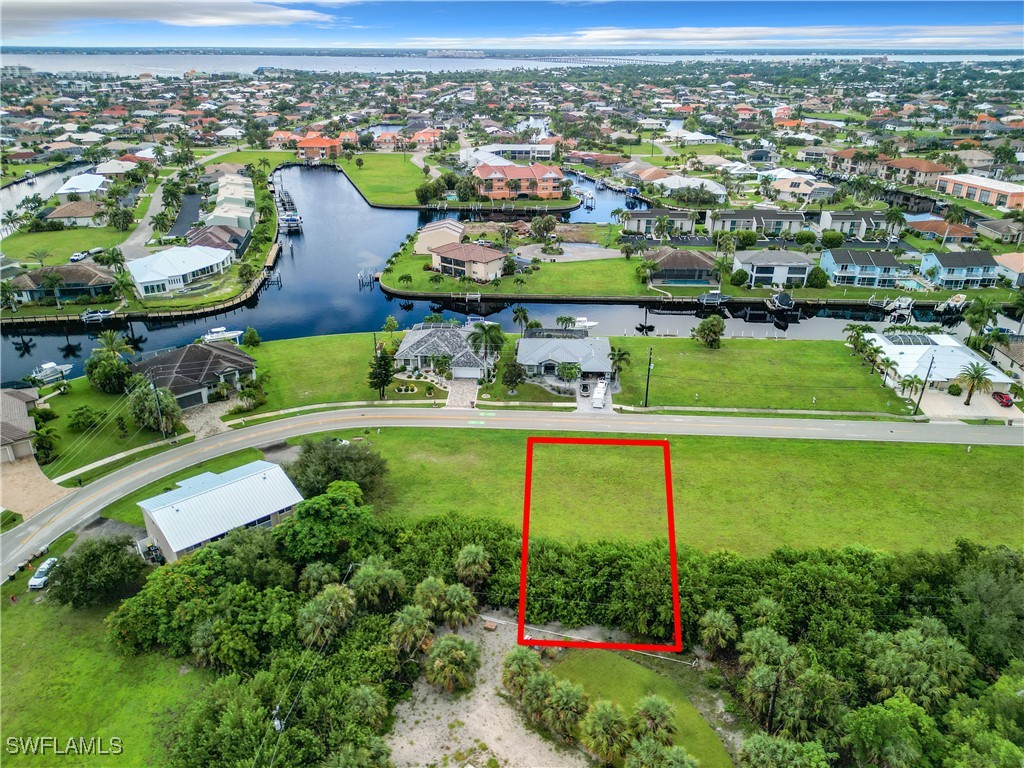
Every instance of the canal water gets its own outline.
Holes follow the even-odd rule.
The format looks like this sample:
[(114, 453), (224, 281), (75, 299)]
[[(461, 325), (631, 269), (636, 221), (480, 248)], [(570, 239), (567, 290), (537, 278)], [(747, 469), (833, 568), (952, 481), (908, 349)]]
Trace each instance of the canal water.
[[(146, 352), (179, 346), (193, 341), (210, 328), (220, 326), (239, 330), (251, 325), (267, 340), (339, 333), (380, 330), (387, 315), (394, 315), (404, 329), (440, 308), (445, 317), (463, 318), (461, 313), (423, 301), (411, 302), (390, 298), (377, 287), (360, 287), (358, 272), (381, 269), (389, 255), (398, 249), (408, 234), (438, 214), (415, 211), (370, 208), (345, 176), (330, 169), (290, 167), (278, 173), (279, 183), (290, 193), (305, 224), (302, 235), (282, 237), (282, 255), (278, 262), (281, 286), (270, 285), (247, 306), (219, 315), (173, 324), (136, 322), (120, 325), (137, 351)], [(44, 361), (74, 364), (72, 375), (80, 375), (102, 325), (86, 334), (78, 324), (64, 328), (46, 326), (40, 331), (3, 330), (0, 352), (0, 380), (8, 382), (23, 378)], [(559, 315), (583, 316), (599, 323), (592, 332), (596, 335), (636, 335), (636, 326), (645, 321), (645, 310), (635, 305), (573, 304), (527, 304), (530, 317), (551, 326)], [(791, 338), (842, 339), (842, 327), (852, 320), (870, 320), (863, 312), (846, 312), (836, 318), (819, 317), (790, 323), (785, 333)], [(571, 221), (609, 222), (613, 208), (625, 207), (624, 195), (608, 190), (598, 190), (588, 181), (579, 183), (594, 192), (594, 210), (580, 209), (564, 216)], [(744, 318), (727, 317), (727, 334), (764, 338), (784, 334), (763, 312)], [(700, 319), (692, 315), (650, 315), (646, 321), (658, 333), (687, 335)], [(484, 314), (510, 331), (516, 330), (511, 304), (469, 308), (473, 313)]]

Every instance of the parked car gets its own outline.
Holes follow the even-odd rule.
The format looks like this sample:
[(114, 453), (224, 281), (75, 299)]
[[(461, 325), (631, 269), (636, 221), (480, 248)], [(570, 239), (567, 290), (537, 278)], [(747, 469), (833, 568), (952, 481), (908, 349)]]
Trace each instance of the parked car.
[(36, 570), (34, 574), (29, 580), (28, 585), (29, 589), (43, 589), (47, 586), (49, 574), (52, 569), (58, 562), (58, 558), (52, 557), (44, 561)]
[(993, 392), (992, 396), (1001, 407), (1012, 407), (1013, 403), (1013, 398), (1008, 393), (1002, 392)]
[(74, 263), (82, 261), (88, 257), (88, 252), (77, 252), (70, 257), (70, 262)]
[(489, 240), (481, 238), (474, 241), (474, 243), (480, 246), (489, 246), (493, 244)]
[(93, 256), (98, 255), (104, 253), (107, 249), (100, 247), (94, 247), (96, 248), (89, 249), (87, 253)]

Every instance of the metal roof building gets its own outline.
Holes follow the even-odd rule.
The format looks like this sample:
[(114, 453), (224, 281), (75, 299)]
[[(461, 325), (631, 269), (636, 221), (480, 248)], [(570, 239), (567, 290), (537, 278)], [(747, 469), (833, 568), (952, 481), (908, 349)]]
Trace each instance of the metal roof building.
[(221, 538), (231, 530), (243, 527), (271, 527), (275, 524), (303, 498), (279, 465), (259, 460), (219, 474), (208, 472), (180, 481), (176, 489), (139, 502), (144, 518), (148, 535), (157, 541), (166, 560), (171, 563), (181, 555), (194, 550), (206, 543)]

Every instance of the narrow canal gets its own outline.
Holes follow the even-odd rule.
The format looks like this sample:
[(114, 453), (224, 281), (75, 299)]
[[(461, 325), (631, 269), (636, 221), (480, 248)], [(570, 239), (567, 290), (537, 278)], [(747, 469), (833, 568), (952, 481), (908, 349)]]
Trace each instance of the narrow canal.
[[(434, 215), (416, 211), (376, 209), (368, 206), (344, 175), (331, 170), (294, 167), (281, 170), (279, 180), (293, 198), (304, 222), (304, 234), (282, 237), (282, 255), (278, 263), (282, 285), (268, 287), (248, 306), (223, 314), (175, 324), (162, 325), (139, 322), (121, 326), (138, 352), (151, 351), (188, 344), (212, 327), (256, 328), (264, 340), (269, 340), (338, 333), (380, 330), (387, 315), (394, 315), (404, 329), (440, 307), (425, 301), (410, 302), (389, 298), (376, 287), (359, 287), (358, 272), (379, 269), (407, 236)], [(72, 375), (81, 375), (101, 325), (87, 334), (77, 325), (28, 331), (3, 329), (0, 379), (7, 382), (23, 378), (44, 361), (74, 364)], [(644, 310), (635, 305), (529, 303), (530, 317), (551, 325), (559, 315), (584, 316), (599, 323), (592, 332), (599, 335), (636, 335), (636, 326), (645, 320)], [(851, 320), (870, 320), (865, 313), (845, 312), (839, 318), (818, 317), (791, 323), (785, 333), (791, 338), (818, 339), (842, 339), (842, 328)], [(590, 182), (577, 182), (595, 194), (594, 209), (578, 209), (567, 216), (570, 221), (609, 222), (612, 209), (624, 206), (624, 196), (609, 190), (597, 190)], [(746, 319), (726, 318), (727, 334), (763, 338), (784, 335), (765, 313), (756, 313)], [(693, 315), (651, 315), (647, 319), (657, 332), (684, 335), (700, 320)], [(512, 319), (512, 305), (485, 307), (488, 318), (499, 322), (509, 331), (518, 330)], [(459, 313), (446, 309), (445, 317), (463, 317)]]

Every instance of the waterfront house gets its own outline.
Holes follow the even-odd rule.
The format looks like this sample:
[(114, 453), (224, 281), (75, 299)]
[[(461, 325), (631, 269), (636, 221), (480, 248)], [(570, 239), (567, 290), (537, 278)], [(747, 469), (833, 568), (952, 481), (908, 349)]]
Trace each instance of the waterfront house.
[(108, 160), (97, 165), (94, 170), (94, 173), (105, 177), (113, 181), (123, 180), (126, 173), (138, 167), (138, 163), (119, 160)]
[(819, 264), (833, 283), (837, 285), (888, 288), (895, 288), (895, 281), (902, 266), (894, 254), (887, 251), (873, 251), (842, 249), (824, 249)]
[(828, 159), (829, 167), (833, 170), (851, 175), (863, 174), (870, 175), (880, 175), (885, 168), (885, 164), (893, 159), (881, 153), (867, 151), (862, 149), (849, 148), (834, 153)]
[(231, 203), (218, 204), (205, 220), (206, 225), (224, 225), (252, 231), (255, 225), (256, 213), (254, 208)]
[(454, 242), (430, 249), (432, 261), (431, 265), (433, 270), (456, 278), (467, 276), (476, 282), (485, 283), (501, 276), (506, 254), (496, 249), (471, 243)]
[(805, 222), (804, 213), (797, 211), (786, 211), (770, 209), (732, 209), (730, 210), (715, 210), (708, 213), (706, 221), (710, 232), (743, 230), (762, 231), (765, 235), (778, 236), (784, 233), (794, 233), (803, 229)]
[(177, 488), (139, 502), (148, 537), (154, 542), (166, 562), (172, 562), (210, 542), (223, 538), (230, 531), (238, 528), (273, 527), (290, 514), (302, 497), (280, 465), (259, 460), (218, 474), (207, 472), (177, 482)]
[(81, 174), (69, 178), (55, 193), (61, 203), (71, 202), (70, 197), (75, 196), (80, 200), (96, 200), (105, 197), (110, 184), (109, 180), (104, 176), (96, 174)]
[(808, 275), (817, 262), (816, 258), (802, 252), (789, 250), (743, 250), (735, 253), (733, 261), (733, 271), (744, 270), (748, 275), (747, 285), (751, 287), (762, 286), (804, 286)]
[(953, 253), (927, 253), (923, 255), (920, 269), (921, 273), (929, 277), (932, 283), (944, 290), (957, 290), (965, 288), (982, 288), (994, 286), (997, 280), (997, 263), (990, 252), (983, 251), (965, 251)]
[(162, 352), (130, 364), (132, 372), (148, 377), (157, 387), (169, 389), (181, 407), (185, 408), (209, 402), (209, 396), (219, 390), (224, 385), (235, 390), (240, 389), (247, 380), (255, 380), (256, 361), (231, 342), (209, 342), (211, 343), (192, 344)]
[(887, 334), (867, 333), (864, 337), (866, 341), (882, 348), (879, 357), (894, 360), (898, 370), (891, 376), (894, 380), (915, 376), (927, 381), (930, 389), (944, 390), (957, 378), (964, 367), (978, 362), (986, 368), (989, 379), (996, 389), (1004, 388), (1013, 383), (1011, 379), (990, 362), (949, 334)]
[(907, 221), (906, 226), (916, 231), (920, 237), (930, 240), (941, 240), (947, 243), (952, 242), (969, 242), (975, 240), (976, 232), (968, 225), (948, 223), (940, 218), (911, 221)]
[(1009, 219), (979, 220), (976, 225), (978, 234), (989, 238), (998, 242), (1007, 243), (1015, 242), (1019, 245), (1024, 239), (1024, 222)]
[(251, 232), (242, 228), (225, 225), (207, 225), (191, 229), (186, 235), (187, 246), (205, 246), (230, 251), (235, 259), (241, 258), (247, 248), (251, 238)]
[(812, 203), (830, 198), (836, 193), (837, 188), (831, 184), (806, 177), (781, 178), (771, 183), (771, 188), (779, 200), (794, 202)]
[(235, 260), (232, 253), (223, 249), (204, 246), (176, 246), (141, 258), (128, 261), (127, 268), (141, 297), (175, 292), (203, 277), (211, 277), (225, 272)]
[(943, 174), (938, 177), (936, 188), (938, 192), (988, 205), (1013, 209), (1024, 209), (1024, 185), (991, 179), (971, 174)]
[(342, 140), (318, 136), (314, 137), (301, 139), (296, 142), (296, 154), (299, 160), (320, 160), (338, 156), (341, 150)]
[(628, 218), (622, 223), (622, 233), (627, 234), (642, 234), (653, 238), (657, 219), (663, 216), (668, 218), (672, 231), (672, 235), (689, 235), (693, 233), (696, 221), (696, 214), (691, 211), (682, 211), (670, 209), (648, 209), (650, 210), (632, 211), (628, 212)]
[(948, 166), (919, 158), (899, 158), (885, 163), (885, 177), (900, 184), (935, 188), (940, 175), (947, 173), (953, 169)]
[(62, 204), (53, 209), (44, 216), (46, 221), (60, 221), (66, 226), (88, 227), (93, 226), (100, 226), (100, 221), (95, 217), (103, 209), (100, 203), (90, 200), (81, 200)]
[(702, 251), (661, 248), (645, 256), (656, 264), (650, 275), (651, 283), (656, 284), (680, 285), (685, 284), (711, 284), (714, 261), (712, 255)]
[(34, 452), (31, 434), (36, 428), (34, 418), (27, 412), (35, 407), (38, 397), (38, 390), (34, 388), (0, 390), (0, 444), (0, 463), (5, 463), (33, 456)]
[(423, 226), (418, 232), (414, 246), (414, 253), (423, 256), (430, 256), (433, 248), (460, 243), (465, 233), (465, 224), (453, 219), (442, 219)]
[(41, 267), (24, 273), (12, 279), (11, 284), (15, 291), (15, 297), (18, 302), (39, 301), (48, 295), (53, 296), (55, 292), (45, 287), (46, 276), (53, 274), (59, 275), (63, 281), (58, 291), (61, 300), (87, 296), (94, 298), (109, 292), (114, 282), (114, 273), (108, 269), (91, 264), (78, 263)]
[(473, 350), (468, 341), (471, 329), (464, 326), (455, 326), (437, 323), (417, 323), (405, 334), (395, 356), (395, 365), (403, 366), (409, 371), (428, 368), (433, 369), (440, 358), (446, 360), (454, 378), (467, 379), (479, 379), (483, 377), (487, 366), (482, 356)]
[(373, 144), (375, 148), (383, 150), (393, 150), (403, 141), (402, 137), (397, 132), (382, 132), (374, 138)]
[(833, 211), (825, 210), (821, 212), (820, 225), (820, 230), (831, 229), (842, 233), (849, 239), (863, 239), (868, 232), (872, 231), (885, 230), (888, 226), (885, 221), (883, 211)]
[[(473, 170), (472, 175), (476, 180), (478, 193), (493, 200), (512, 199), (527, 199), (534, 195), (544, 199), (559, 199), (562, 195), (562, 182), (564, 178), (562, 171), (557, 167), (538, 164), (525, 166), (513, 165), (501, 166), (479, 165)], [(509, 189), (509, 181), (519, 188)]]
[(1003, 277), (1007, 280), (1016, 288), (1024, 288), (1024, 253), (1019, 252), (1015, 253), (994, 254), (993, 257), (997, 264), (997, 274)]
[(557, 374), (558, 365), (562, 363), (574, 363), (580, 366), (582, 377), (587, 378), (611, 375), (612, 367), (609, 359), (610, 345), (607, 338), (588, 337), (584, 338), (523, 338), (518, 341), (516, 359), (519, 364), (523, 365), (529, 375), (534, 376), (547, 375), (552, 376)]

